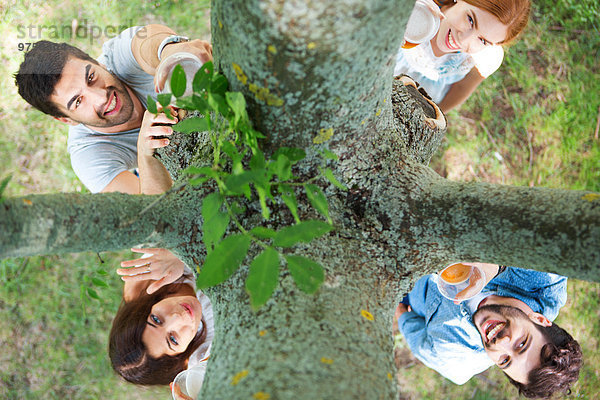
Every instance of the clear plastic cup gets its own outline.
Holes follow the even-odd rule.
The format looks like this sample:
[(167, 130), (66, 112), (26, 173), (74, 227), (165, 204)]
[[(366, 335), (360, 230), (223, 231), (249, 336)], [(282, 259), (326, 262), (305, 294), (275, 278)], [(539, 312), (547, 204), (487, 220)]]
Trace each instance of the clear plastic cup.
[(192, 85), (195, 74), (201, 68), (202, 63), (198, 57), (193, 54), (185, 52), (179, 52), (171, 55), (162, 61), (156, 73), (157, 82), (160, 82), (166, 78), (163, 89), (159, 91), (162, 93), (170, 93), (171, 89), (170, 85), (172, 73), (176, 65), (181, 65), (185, 72), (186, 76), (186, 88), (183, 97), (193, 95), (193, 89)]
[(174, 400), (181, 400), (181, 396), (178, 396), (176, 391), (179, 390), (185, 396), (196, 399), (201, 389), (206, 369), (204, 368), (190, 368), (192, 369), (185, 370), (179, 373), (174, 379), (172, 387), (172, 395)]
[(437, 282), (438, 289), (443, 296), (450, 300), (454, 301), (458, 294), (468, 288), (468, 295), (461, 297), (461, 300), (467, 300), (475, 296), (483, 289), (485, 281), (485, 275), (481, 268), (471, 265), (460, 263), (452, 263), (438, 273)]
[(425, 1), (417, 0), (408, 21), (404, 35), (404, 42), (402, 47), (406, 49), (414, 47), (430, 40), (435, 36), (439, 29), (440, 23), (439, 17), (433, 13)]

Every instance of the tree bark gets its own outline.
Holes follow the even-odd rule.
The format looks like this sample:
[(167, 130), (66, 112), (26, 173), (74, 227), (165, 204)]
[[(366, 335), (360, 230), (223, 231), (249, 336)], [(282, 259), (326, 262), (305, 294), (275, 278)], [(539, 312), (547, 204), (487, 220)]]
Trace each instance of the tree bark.
[[(303, 147), (309, 156), (296, 167), (293, 174), (307, 180), (316, 174), (320, 150), (327, 147), (341, 159), (328, 165), (349, 188), (346, 192), (322, 182), (336, 230), (318, 240), (286, 251), (315, 259), (326, 268), (326, 282), (316, 295), (310, 297), (297, 289), (285, 267), (280, 270), (280, 284), (271, 300), (257, 312), (251, 311), (244, 285), (249, 259), (231, 279), (207, 291), (215, 307), (216, 335), (201, 398), (256, 398), (289, 399), (346, 398), (393, 399), (397, 390), (392, 355), (391, 321), (395, 306), (417, 278), (452, 261), (482, 261), (524, 266), (600, 281), (600, 194), (445, 181), (426, 166), (445, 133), (445, 118), (405, 80), (392, 80), (392, 67), (412, 1), (344, 0), (336, 2), (255, 0), (245, 1), (213, 1), (212, 22), (215, 63), (228, 77), (232, 89), (244, 92), (255, 126), (269, 137), (261, 144), (267, 153), (281, 146)], [(49, 195), (7, 199), (0, 206), (0, 257), (91, 250), (111, 250), (144, 243), (171, 248), (189, 264), (201, 266), (205, 253), (202, 237), (201, 201), (213, 189), (184, 187), (164, 196), (90, 195)], [(174, 174), (188, 164), (201, 162), (207, 142), (201, 135), (187, 140), (185, 153), (166, 152), (161, 155)], [(283, 204), (271, 203), (272, 217), (266, 224), (275, 230), (294, 221)], [(241, 223), (248, 229), (260, 223), (260, 208), (256, 202), (248, 202)], [(318, 217), (298, 191), (300, 217)], [(194, 157), (190, 155), (198, 145), (202, 148)], [(260, 250), (252, 247), (250, 257)]]

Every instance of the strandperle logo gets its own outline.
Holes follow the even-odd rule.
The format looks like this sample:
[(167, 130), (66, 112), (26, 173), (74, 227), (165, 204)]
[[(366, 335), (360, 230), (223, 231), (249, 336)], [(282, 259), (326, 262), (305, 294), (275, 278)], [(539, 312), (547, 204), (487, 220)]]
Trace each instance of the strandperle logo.
[(30, 25), (21, 24), (17, 25), (17, 38), (36, 41), (43, 39), (64, 39), (68, 38), (89, 39), (90, 45), (103, 36), (109, 39), (114, 37), (124, 30), (134, 25), (133, 20), (127, 21), (130, 23), (117, 26), (113, 25), (107, 25), (103, 27), (93, 24), (88, 23), (87, 18), (81, 21), (73, 20), (72, 25), (40, 25), (28, 24)]

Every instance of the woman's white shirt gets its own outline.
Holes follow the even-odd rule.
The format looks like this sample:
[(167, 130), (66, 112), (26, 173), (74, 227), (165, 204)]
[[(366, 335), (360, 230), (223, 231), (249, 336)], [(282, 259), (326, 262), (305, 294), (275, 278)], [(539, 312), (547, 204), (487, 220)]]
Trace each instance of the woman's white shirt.
[(461, 53), (448, 53), (438, 57), (434, 56), (430, 41), (409, 49), (400, 48), (397, 54), (394, 75), (404, 74), (409, 76), (423, 87), (435, 102), (439, 103), (446, 95), (451, 85), (461, 80), (475, 67), (483, 78), (487, 78), (500, 67), (504, 54), (503, 47), (494, 45), (485, 47), (482, 51), (473, 54)]

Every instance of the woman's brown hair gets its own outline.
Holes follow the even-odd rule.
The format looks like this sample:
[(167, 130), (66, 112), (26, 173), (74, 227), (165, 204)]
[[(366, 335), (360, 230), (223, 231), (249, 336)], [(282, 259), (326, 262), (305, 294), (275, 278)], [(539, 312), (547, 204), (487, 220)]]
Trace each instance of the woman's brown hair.
[(147, 325), (147, 320), (153, 305), (164, 299), (189, 288), (189, 285), (182, 283), (174, 283), (163, 287), (151, 295), (146, 294), (146, 289), (136, 298), (127, 302), (123, 301), (115, 316), (109, 336), (109, 355), (113, 369), (128, 382), (141, 385), (167, 385), (172, 382), (177, 374), (187, 368), (187, 361), (192, 353), (203, 343), (206, 337), (205, 322), (202, 318), (202, 329), (197, 333), (184, 352), (174, 356), (165, 355), (158, 358), (153, 358), (148, 354), (148, 350), (142, 341), (142, 335)]
[[(488, 12), (496, 17), (500, 22), (508, 27), (506, 39), (500, 44), (508, 44), (516, 39), (526, 26), (529, 18), (531, 5), (529, 0), (463, 0), (469, 4)], [(444, 7), (452, 7), (456, 2), (453, 0), (438, 0), (437, 2), (442, 8), (442, 12)]]

